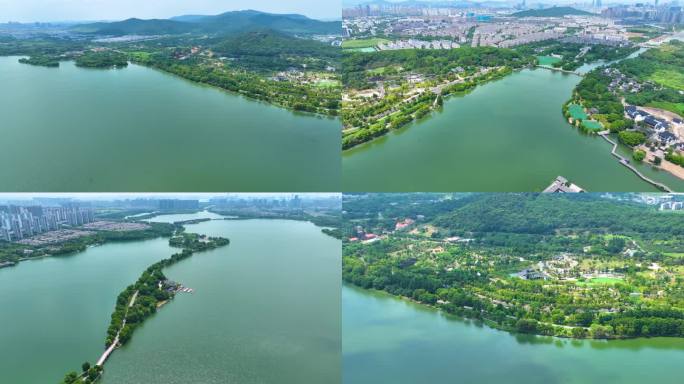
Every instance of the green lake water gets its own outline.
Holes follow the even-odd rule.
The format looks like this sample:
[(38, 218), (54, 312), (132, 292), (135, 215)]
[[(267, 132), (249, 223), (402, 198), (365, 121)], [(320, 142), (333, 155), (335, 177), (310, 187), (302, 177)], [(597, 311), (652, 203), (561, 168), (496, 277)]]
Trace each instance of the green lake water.
[(0, 269), (0, 355), (0, 382), (16, 384), (57, 384), (69, 370), (80, 371), (81, 362), (95, 361), (103, 351), (106, 331), (118, 294), (127, 286), (134, 282), (147, 267), (157, 261), (170, 256), (175, 251), (168, 246), (168, 239), (158, 239), (121, 243), (112, 243), (90, 248), (77, 254), (21, 262), (15, 267)]
[(230, 246), (197, 254), (165, 270), (166, 276), (196, 290), (193, 294), (181, 293), (138, 330), (129, 344), (116, 351), (105, 366), (106, 372), (101, 384), (166, 383), (170, 384), (203, 383), (286, 383), (339, 383), (341, 374), (340, 287), (341, 248), (339, 241), (321, 233), (321, 229), (308, 222), (276, 220), (215, 220), (186, 226), (188, 231), (231, 238)]
[[(544, 69), (526, 69), (494, 82), (479, 86), (470, 94), (446, 99), (443, 110), (378, 139), (343, 152), (343, 191), (541, 191), (558, 176), (563, 176), (588, 191), (656, 191), (655, 187), (645, 182), (617, 161), (610, 153), (611, 145), (599, 137), (582, 134), (566, 122), (560, 108), (570, 97), (572, 90), (581, 77)], [(677, 191), (684, 191), (684, 181), (646, 165), (637, 164), (638, 168), (648, 177), (666, 184)], [(629, 153), (628, 148), (621, 148), (622, 153)], [(584, 66), (580, 71), (585, 71), (592, 66)]]
[(338, 191), (340, 179), (340, 120), (298, 114), (260, 102), (255, 102), (215, 88), (196, 84), (159, 71), (135, 65), (119, 70), (78, 69), (72, 62), (62, 62), (60, 68), (47, 68), (20, 64), (17, 57), (0, 57), (0, 135), (3, 145), (0, 154), (0, 191), (232, 191)]
[[(115, 351), (106, 364), (102, 384), (177, 383), (336, 383), (341, 378), (340, 281), (341, 247), (339, 241), (321, 233), (321, 229), (308, 222), (277, 220), (216, 220), (186, 226), (188, 231), (230, 238), (231, 244), (226, 247), (199, 253), (165, 270), (168, 277), (196, 290), (193, 294), (181, 293), (138, 328), (129, 344)], [(0, 269), (0, 359), (0, 382), (16, 384), (57, 383), (69, 370), (79, 371), (83, 361), (95, 362), (104, 349), (104, 340), (117, 295), (136, 280), (149, 265), (178, 251), (168, 246), (168, 239), (159, 238), (152, 240), (104, 244), (72, 255), (21, 262), (15, 267)], [(179, 215), (158, 216), (157, 221), (176, 221)], [(183, 220), (207, 215), (199, 212), (196, 216), (184, 215)]]
[(681, 383), (684, 357), (684, 339), (663, 338), (608, 341), (579, 341), (527, 335), (515, 335), (447, 316), (437, 311), (380, 293), (342, 286), (343, 382), (351, 384), (378, 383), (451, 383), (572, 384), (600, 383), (605, 384), (635, 384), (648, 383), (671, 384)]

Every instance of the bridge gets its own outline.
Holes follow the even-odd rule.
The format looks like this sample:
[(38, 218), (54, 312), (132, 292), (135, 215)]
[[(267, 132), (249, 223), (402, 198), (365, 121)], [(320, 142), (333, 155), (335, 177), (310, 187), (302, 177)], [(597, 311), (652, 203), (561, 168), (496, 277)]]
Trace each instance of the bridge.
[(630, 164), (628, 159), (625, 158), (616, 152), (618, 146), (617, 142), (614, 141), (609, 138), (608, 135), (611, 132), (607, 130), (598, 132), (598, 134), (614, 146), (611, 151), (611, 154), (617, 158), (621, 164), (633, 171), (633, 172), (643, 180), (653, 185), (659, 189), (663, 191), (672, 193), (674, 191), (663, 183), (657, 182), (645, 176), (631, 164)]

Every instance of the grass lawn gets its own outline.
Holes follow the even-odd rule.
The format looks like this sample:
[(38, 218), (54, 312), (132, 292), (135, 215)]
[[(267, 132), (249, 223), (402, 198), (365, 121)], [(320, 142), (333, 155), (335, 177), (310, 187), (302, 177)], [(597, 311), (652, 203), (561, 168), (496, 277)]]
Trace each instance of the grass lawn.
[(340, 81), (336, 80), (326, 79), (322, 79), (315, 83), (315, 86), (322, 88), (327, 88), (336, 87), (340, 85)]
[(367, 70), (368, 73), (377, 75), (382, 74), (386, 71), (387, 67), (385, 66), (381, 67)]
[(371, 38), (367, 39), (360, 39), (346, 40), (342, 42), (342, 48), (346, 48), (350, 49), (357, 48), (371, 48), (376, 46), (380, 44), (389, 42), (389, 40), (380, 38)]
[(561, 61), (561, 59), (555, 57), (549, 56), (537, 56), (538, 61), (540, 65), (551, 66), (555, 63)]
[(582, 120), (582, 125), (587, 129), (594, 131), (599, 131), (603, 129), (603, 127), (598, 121), (588, 120)]
[(677, 103), (662, 101), (655, 101), (647, 104), (646, 106), (651, 107), (662, 109), (684, 116), (684, 103)]
[(570, 104), (568, 107), (568, 111), (569, 111), (572, 118), (575, 119), (579, 119), (583, 120), (587, 118), (588, 117), (581, 106), (576, 104)]
[(661, 85), (679, 90), (684, 90), (684, 74), (678, 71), (667, 69), (669, 70), (658, 70), (651, 75), (649, 79)]
[(576, 282), (577, 285), (581, 285), (582, 286), (587, 285), (591, 285), (606, 284), (610, 285), (623, 282), (623, 279), (617, 278), (593, 278), (588, 281), (582, 282)]
[(684, 253), (666, 252), (662, 254), (666, 255), (665, 256), (677, 258), (682, 258), (684, 257)]

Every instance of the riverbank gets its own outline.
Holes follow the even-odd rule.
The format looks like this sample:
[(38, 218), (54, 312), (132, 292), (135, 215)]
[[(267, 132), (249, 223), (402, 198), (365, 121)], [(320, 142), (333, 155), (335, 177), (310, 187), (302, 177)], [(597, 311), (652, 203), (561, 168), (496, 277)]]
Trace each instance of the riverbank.
[[(561, 339), (580, 340), (624, 340), (649, 339), (642, 337), (607, 337), (600, 329), (598, 333), (599, 337), (593, 334), (594, 330), (592, 327), (585, 327), (561, 325), (533, 321), (538, 325), (548, 330), (550, 329), (554, 333), (532, 332), (523, 332), (512, 327), (506, 326), (486, 317), (486, 313), (477, 311), (469, 307), (463, 307), (461, 311), (457, 312), (452, 312), (447, 309), (446, 303), (439, 303), (433, 304), (422, 302), (410, 297), (394, 295), (386, 291), (358, 286), (346, 279), (343, 283), (360, 290), (370, 292), (378, 292), (393, 298), (412, 303), (419, 306), (440, 312), (458, 319), (480, 322), (481, 324), (493, 329), (506, 332), (512, 335), (533, 335), (541, 337), (553, 337)], [(683, 339), (678, 337), (666, 337), (664, 338)], [(519, 319), (518, 322), (525, 321), (527, 319)]]
[(342, 293), (344, 384), (370, 384), (384, 382), (403, 384), (426, 382), (450, 382), (457, 378), (459, 382), (472, 383), (544, 384), (555, 383), (576, 384), (593, 383), (616, 384), (641, 384), (652, 381), (664, 384), (676, 384), (680, 381), (681, 357), (684, 352), (684, 339), (661, 338), (618, 340), (575, 340), (525, 334), (513, 334), (484, 326), (478, 322), (460, 319), (442, 312), (404, 301), (383, 293), (376, 294), (344, 284)]
[[(198, 76), (190, 69), (184, 72), (179, 69), (171, 67), (166, 67), (159, 63), (150, 63), (132, 58), (131, 63), (159, 71), (191, 82), (197, 84), (212, 87), (236, 96), (240, 96), (252, 101), (260, 102), (287, 110), (291, 112), (316, 117), (335, 118), (340, 114), (338, 109), (315, 107), (309, 107), (292, 105), (292, 101), (295, 97), (294, 95), (314, 93), (321, 90), (321, 87), (311, 86), (297, 86), (269, 80), (260, 75), (247, 72), (242, 80), (249, 79), (254, 82), (254, 89), (258, 89), (264, 82), (268, 82), (272, 87), (282, 88), (269, 93), (263, 93), (245, 90), (238, 86), (228, 86), (228, 84), (236, 83), (241, 80), (236, 78), (231, 82), (224, 79), (202, 77)], [(289, 95), (291, 99), (280, 99), (285, 95)], [(327, 103), (332, 104), (332, 97)], [(287, 89), (288, 86), (293, 88)], [(279, 95), (281, 98), (275, 97)]]
[[(10, 267), (15, 266), (24, 261), (36, 260), (48, 257), (68, 255), (84, 251), (86, 248), (116, 242), (124, 242), (151, 239), (159, 237), (168, 237), (172, 235), (175, 229), (174, 224), (162, 223), (146, 223), (149, 227), (149, 229), (128, 231), (99, 231), (83, 230), (85, 235), (66, 241), (41, 245), (32, 245), (15, 242), (7, 243), (6, 242), (0, 243), (0, 267)], [(74, 229), (79, 230), (80, 226)]]
[(429, 119), (432, 113), (442, 108), (444, 102), (454, 96), (466, 96), (480, 86), (505, 77), (526, 68), (490, 67), (482, 70), (472, 77), (459, 79), (432, 87), (422, 93), (415, 94), (402, 102), (411, 104), (402, 106), (401, 109), (394, 109), (376, 117), (384, 127), (370, 127), (367, 131), (372, 131), (369, 136), (361, 140), (352, 142), (344, 139), (358, 132), (360, 128), (343, 129), (343, 138), (342, 151), (346, 151), (381, 138), (391, 132), (405, 127), (413, 123)]

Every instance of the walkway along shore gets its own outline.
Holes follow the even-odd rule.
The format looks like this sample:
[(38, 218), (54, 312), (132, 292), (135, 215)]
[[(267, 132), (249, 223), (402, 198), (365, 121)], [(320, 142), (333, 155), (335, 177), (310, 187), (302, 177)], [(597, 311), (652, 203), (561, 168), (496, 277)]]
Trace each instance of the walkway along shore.
[(111, 354), (119, 345), (119, 340), (120, 334), (126, 324), (126, 317), (128, 313), (128, 309), (132, 307), (134, 304), (138, 294), (138, 291), (135, 291), (130, 301), (120, 328), (119, 329), (112, 343), (104, 352), (98, 360), (95, 366), (102, 366), (107, 359)]
[(619, 159), (620, 163), (631, 170), (642, 179), (647, 182), (653, 185), (663, 191), (671, 193), (674, 191), (662, 183), (657, 182), (645, 176), (638, 171), (634, 166), (630, 164), (628, 160), (616, 152), (618, 145), (617, 143), (609, 138), (608, 135), (611, 131), (602, 131), (597, 133), (604, 138), (604, 139), (613, 145), (611, 152), (612, 155)]
[(537, 67), (546, 69), (554, 71), (563, 72), (563, 73), (572, 74), (580, 77), (584, 77), (583, 76), (581, 73), (573, 71), (565, 70), (561, 68), (556, 68), (551, 66), (543, 65), (537, 65)]

